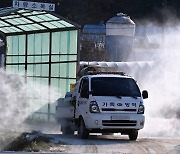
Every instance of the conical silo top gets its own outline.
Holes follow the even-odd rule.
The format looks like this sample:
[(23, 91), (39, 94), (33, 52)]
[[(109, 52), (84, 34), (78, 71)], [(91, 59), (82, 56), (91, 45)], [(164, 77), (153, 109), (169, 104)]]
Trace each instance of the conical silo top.
[(117, 13), (117, 16), (110, 18), (107, 22), (107, 23), (111, 23), (124, 24), (131, 24), (135, 25), (135, 23), (131, 20), (129, 16), (126, 15), (128, 14), (121, 13)]

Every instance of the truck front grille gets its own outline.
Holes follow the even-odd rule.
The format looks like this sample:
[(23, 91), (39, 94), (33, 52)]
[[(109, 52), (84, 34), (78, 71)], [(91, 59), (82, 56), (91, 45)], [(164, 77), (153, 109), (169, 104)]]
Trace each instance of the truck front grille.
[(130, 120), (102, 120), (103, 127), (104, 126), (136, 126), (137, 122), (138, 121)]

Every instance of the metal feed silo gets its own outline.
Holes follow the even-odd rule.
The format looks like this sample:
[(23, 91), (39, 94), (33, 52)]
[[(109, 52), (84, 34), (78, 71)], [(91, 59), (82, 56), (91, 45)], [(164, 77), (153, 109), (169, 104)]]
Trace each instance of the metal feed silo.
[(111, 61), (127, 61), (132, 59), (133, 57), (133, 51), (132, 51), (134, 35), (135, 31), (135, 24), (130, 18), (130, 17), (125, 14), (121, 13), (118, 13), (117, 16), (113, 17), (107, 21), (106, 26), (106, 49)]

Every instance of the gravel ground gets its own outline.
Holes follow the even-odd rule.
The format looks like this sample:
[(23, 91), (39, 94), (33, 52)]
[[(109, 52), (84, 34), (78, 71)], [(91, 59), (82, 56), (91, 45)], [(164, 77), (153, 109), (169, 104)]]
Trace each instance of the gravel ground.
[[(67, 136), (60, 134), (48, 134), (35, 131), (30, 133), (26, 133), (22, 134), (24, 135), (25, 142), (23, 141), (24, 146), (24, 150), (20, 149), (19, 151), (35, 152), (53, 152), (76, 153), (121, 153), (119, 154), (130, 153), (137, 154), (141, 153), (145, 154), (152, 153), (160, 153), (179, 154), (180, 152), (180, 138), (176, 138), (154, 137), (147, 137), (149, 138), (141, 137), (136, 140), (138, 141), (129, 141), (128, 137), (126, 136), (116, 135), (110, 136), (112, 135), (101, 135), (97, 134), (91, 135), (89, 139), (85, 140), (80, 139), (77, 135), (65, 135)], [(18, 134), (14, 135), (12, 132), (10, 136), (10, 134), (6, 136), (7, 141), (12, 141), (13, 137), (9, 137), (13, 134), (14, 138)], [(24, 144), (27, 143), (27, 145)]]
[(0, 130), (0, 151), (1, 151), (12, 142), (14, 141), (12, 140), (14, 140), (22, 133), (12, 131)]

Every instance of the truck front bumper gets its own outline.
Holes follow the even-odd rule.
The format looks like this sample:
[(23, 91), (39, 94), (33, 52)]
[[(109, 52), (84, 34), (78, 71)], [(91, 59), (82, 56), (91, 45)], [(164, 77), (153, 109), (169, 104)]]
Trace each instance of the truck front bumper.
[(88, 115), (84, 117), (85, 124), (87, 129), (91, 130), (96, 129), (102, 129), (100, 130), (107, 129), (115, 129), (119, 130), (130, 129), (142, 129), (144, 126), (145, 118), (143, 114), (101, 114), (103, 113), (99, 114), (95, 113), (93, 114), (88, 114)]

